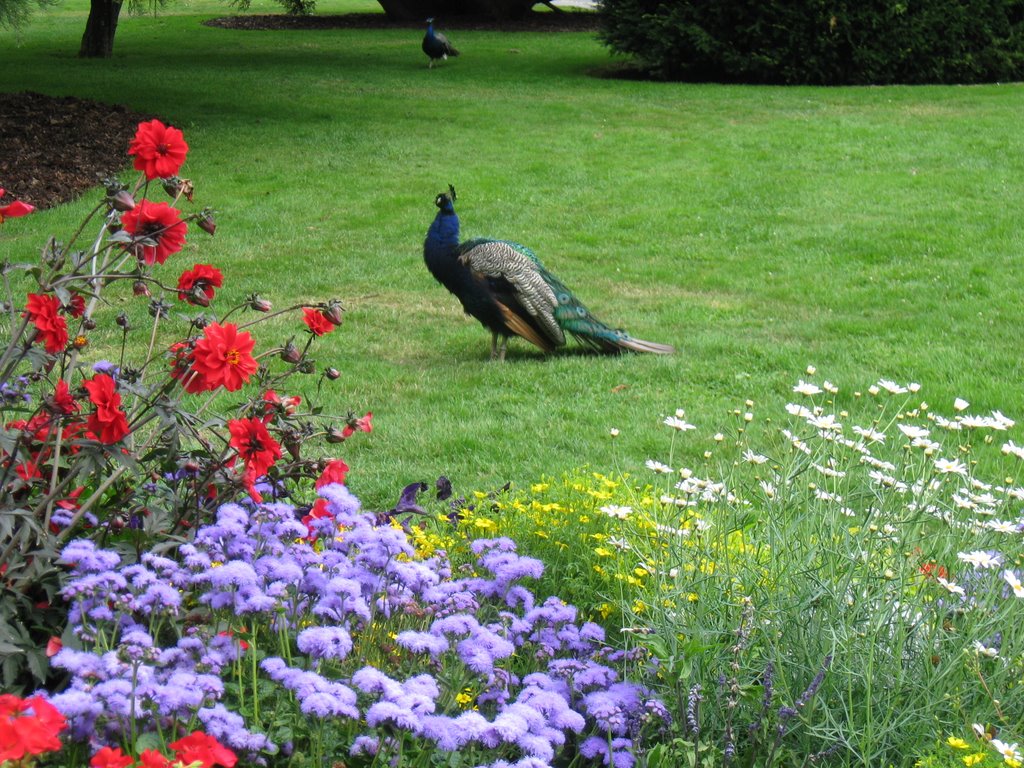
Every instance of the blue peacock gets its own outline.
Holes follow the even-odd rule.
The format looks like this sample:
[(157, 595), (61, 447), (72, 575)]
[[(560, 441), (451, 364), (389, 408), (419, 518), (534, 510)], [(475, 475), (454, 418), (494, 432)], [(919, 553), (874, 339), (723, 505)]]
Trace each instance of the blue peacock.
[(422, 49), (429, 58), (429, 67), (432, 68), (435, 60), (445, 60), (449, 56), (456, 57), (460, 55), (458, 50), (452, 45), (444, 34), (435, 31), (433, 24), (434, 20), (432, 17), (425, 20), (428, 26), (422, 42)]
[(513, 242), (481, 238), (460, 242), (460, 223), (454, 207), (456, 196), (454, 187), (449, 186), (449, 191), (438, 194), (434, 201), (438, 211), (428, 230), (424, 244), (424, 259), (432, 275), (460, 300), (466, 313), (479, 321), (492, 332), (491, 359), (504, 360), (508, 339), (513, 336), (520, 336), (547, 353), (564, 345), (568, 333), (592, 351), (609, 354), (627, 351), (667, 354), (675, 352), (671, 346), (634, 338), (624, 331), (613, 329), (596, 319), (569, 289), (545, 268), (530, 249)]

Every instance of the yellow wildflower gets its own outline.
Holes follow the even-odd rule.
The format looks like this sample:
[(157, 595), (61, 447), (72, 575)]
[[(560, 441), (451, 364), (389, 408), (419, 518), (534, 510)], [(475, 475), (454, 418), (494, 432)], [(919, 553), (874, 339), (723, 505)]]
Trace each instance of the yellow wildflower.
[(475, 527), (485, 530), (497, 530), (497, 524), (492, 520), (485, 518), (476, 518), (473, 522)]
[(954, 736), (949, 736), (946, 741), (949, 746), (955, 749), (969, 749), (969, 744), (964, 740), (958, 737)]
[(645, 603), (641, 600), (636, 600), (633, 604), (632, 609), (633, 613), (637, 614), (641, 614), (645, 611), (647, 607)]
[(614, 552), (604, 547), (595, 547), (594, 552), (600, 557), (610, 557), (614, 556)]
[(471, 694), (471, 689), (465, 687), (455, 698), (457, 703), (464, 707), (473, 701), (473, 697)]
[(532, 493), (542, 493), (548, 490), (550, 486), (548, 483), (535, 483), (537, 484), (532, 484), (530, 488)]
[(603, 619), (607, 619), (609, 615), (613, 612), (613, 608), (610, 603), (605, 602), (598, 606), (598, 611)]
[(969, 767), (981, 762), (987, 756), (982, 751), (964, 756), (962, 759), (965, 765)]

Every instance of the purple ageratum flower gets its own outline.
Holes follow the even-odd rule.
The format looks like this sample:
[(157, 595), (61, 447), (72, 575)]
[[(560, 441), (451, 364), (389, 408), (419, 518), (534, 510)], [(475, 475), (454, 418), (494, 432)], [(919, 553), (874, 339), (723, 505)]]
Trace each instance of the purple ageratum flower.
[(404, 631), (397, 634), (396, 641), (398, 645), (414, 653), (428, 653), (432, 658), (436, 658), (449, 649), (449, 642), (442, 636), (437, 636), (426, 632)]
[(114, 552), (98, 549), (93, 541), (86, 539), (79, 539), (71, 542), (62, 550), (59, 562), (70, 565), (75, 573), (100, 573), (117, 568), (121, 562), (120, 555)]
[(579, 749), (580, 754), (589, 759), (601, 758), (603, 764), (615, 768), (632, 768), (635, 760), (631, 752), (632, 744), (631, 740), (626, 738), (616, 738), (612, 740), (610, 747), (607, 738), (599, 736), (591, 736), (581, 743)]
[(430, 632), (439, 635), (471, 635), (476, 633), (481, 629), (480, 625), (475, 616), (467, 614), (455, 614), (435, 620), (431, 625)]
[(360, 513), (361, 505), (360, 501), (350, 492), (346, 486), (339, 484), (330, 484), (319, 489), (319, 493), (328, 503), (328, 507), (337, 522), (344, 525), (351, 525)]
[(626, 683), (617, 683), (604, 690), (600, 690), (589, 693), (583, 698), (583, 705), (588, 714), (595, 719), (601, 729), (617, 735), (626, 735), (629, 717), (637, 708), (641, 704), (636, 686)]
[(101, 373), (109, 375), (116, 380), (121, 369), (114, 363), (106, 360), (99, 360), (92, 364), (92, 370), (96, 373)]
[(387, 700), (397, 700), (403, 693), (402, 686), (397, 682), (373, 666), (367, 666), (357, 671), (352, 677), (351, 683), (364, 692), (380, 694)]
[(365, 715), (365, 719), (368, 726), (373, 727), (389, 726), (410, 732), (415, 735), (419, 735), (421, 730), (421, 718), (410, 709), (402, 706), (393, 701), (379, 701), (370, 706)]
[(488, 648), (481, 644), (473, 637), (460, 641), (456, 646), (460, 659), (469, 669), (478, 674), (490, 674), (494, 669), (494, 656)]
[(253, 761), (260, 753), (269, 754), (277, 754), (278, 747), (265, 735), (249, 731), (242, 716), (229, 710), (219, 703), (211, 707), (205, 707), (198, 710), (196, 714), (208, 734), (215, 737), (223, 745), (247, 755)]
[(351, 637), (345, 629), (340, 627), (311, 627), (300, 632), (297, 637), (297, 645), (300, 651), (316, 659), (343, 659), (351, 652), (353, 645)]
[(96, 735), (97, 723), (104, 714), (103, 703), (88, 692), (76, 689), (69, 689), (49, 697), (49, 701), (64, 715), (68, 722), (70, 736), (77, 741), (84, 741)]
[(381, 746), (379, 737), (367, 735), (360, 735), (354, 739), (349, 751), (350, 756), (355, 756), (364, 755), (370, 757), (376, 756)]

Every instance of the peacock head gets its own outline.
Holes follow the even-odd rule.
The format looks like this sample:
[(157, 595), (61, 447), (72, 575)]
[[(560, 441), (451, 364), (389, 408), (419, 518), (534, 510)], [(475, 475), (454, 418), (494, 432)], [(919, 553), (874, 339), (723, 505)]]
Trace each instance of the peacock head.
[(438, 194), (435, 199), (435, 204), (443, 213), (454, 213), (454, 202), (456, 198), (456, 192), (454, 186), (450, 184), (448, 192), (443, 192)]

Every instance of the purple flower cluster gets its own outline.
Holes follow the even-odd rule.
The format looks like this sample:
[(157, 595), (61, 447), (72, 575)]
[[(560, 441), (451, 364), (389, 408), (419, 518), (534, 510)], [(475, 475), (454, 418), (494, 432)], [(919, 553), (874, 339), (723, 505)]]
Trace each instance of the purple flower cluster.
[[(137, 563), (123, 566), (119, 554), (101, 550), (88, 541), (71, 542), (62, 553), (73, 574), (63, 594), (72, 603), (73, 629), (87, 650), (63, 649), (53, 661), (72, 675), (69, 688), (51, 699), (68, 718), (75, 738), (113, 744), (127, 733), (198, 720), (213, 735), (251, 759), (264, 760), (276, 751), (273, 730), (265, 734), (231, 708), (242, 698), (237, 686), (279, 690), (274, 706), (293, 701), (308, 740), (292, 727), (287, 733), (287, 749), (309, 749), (315, 728), (332, 728), (356, 755), (377, 755), (410, 748), (410, 738), (427, 751), (472, 749), (475, 756), (489, 755), (492, 768), (541, 768), (555, 761), (567, 743), (578, 744), (581, 754), (601, 764), (631, 768), (638, 735), (647, 726), (667, 723), (667, 710), (643, 686), (622, 680), (617, 665), (625, 656), (608, 648), (600, 626), (578, 622), (575, 608), (554, 597), (539, 604), (522, 580), (541, 576), (542, 563), (519, 554), (510, 538), (474, 542), (478, 562), (472, 577), (454, 578), (446, 558), (419, 559), (404, 531), (361, 511), (358, 502), (343, 485), (322, 488), (331, 516), (303, 522), (293, 507), (282, 503), (222, 505), (214, 522), (201, 528), (175, 559), (148, 554)], [(245, 637), (260, 643), (257, 663)], [(455, 698), (463, 690), (473, 691), (471, 703)], [(261, 678), (245, 682), (240, 669)], [(171, 644), (157, 642), (166, 635), (178, 638)], [(455, 691), (440, 681), (458, 681)]]

